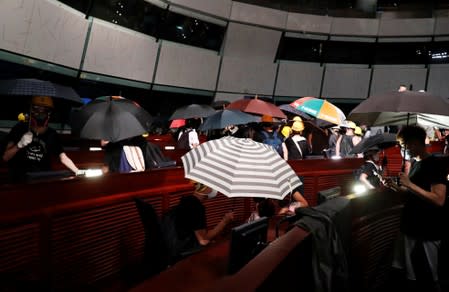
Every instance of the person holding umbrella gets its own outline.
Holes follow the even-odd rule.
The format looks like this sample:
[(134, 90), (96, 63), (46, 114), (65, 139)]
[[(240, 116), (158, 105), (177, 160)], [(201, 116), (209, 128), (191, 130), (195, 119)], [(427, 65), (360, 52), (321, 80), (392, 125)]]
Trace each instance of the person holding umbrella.
[(13, 127), (6, 137), (6, 147), (1, 159), (8, 163), (11, 178), (13, 182), (19, 182), (25, 180), (27, 173), (34, 172), (51, 170), (51, 166), (50, 155), (57, 155), (62, 164), (63, 164), (74, 173), (78, 175), (82, 172), (76, 166), (70, 158), (65, 154), (57, 132), (48, 125), (54, 105), (51, 97), (47, 96), (33, 96), (31, 102), (30, 116), (28, 123), (20, 122)]

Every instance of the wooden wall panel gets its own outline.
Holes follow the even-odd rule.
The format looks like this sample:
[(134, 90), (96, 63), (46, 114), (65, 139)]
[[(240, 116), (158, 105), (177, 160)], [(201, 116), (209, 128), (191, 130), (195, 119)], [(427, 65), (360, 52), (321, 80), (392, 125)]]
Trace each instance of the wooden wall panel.
[(26, 281), (30, 281), (38, 279), (40, 276), (39, 269), (40, 271), (39, 260), (40, 254), (39, 239), (40, 225), (37, 223), (27, 223), (22, 225), (1, 227), (0, 232), (0, 281), (2, 284), (2, 288), (8, 285), (8, 281), (13, 286), (15, 285), (14, 280)]

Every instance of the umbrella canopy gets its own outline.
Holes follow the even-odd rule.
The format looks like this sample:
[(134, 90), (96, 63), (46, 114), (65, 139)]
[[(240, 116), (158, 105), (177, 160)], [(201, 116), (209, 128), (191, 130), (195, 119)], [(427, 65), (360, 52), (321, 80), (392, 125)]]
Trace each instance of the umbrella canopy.
[(318, 119), (334, 124), (339, 125), (343, 123), (346, 118), (342, 110), (336, 106), (326, 100), (312, 97), (304, 97), (296, 100), (290, 104), (294, 108), (307, 114)]
[(8, 95), (31, 96), (47, 96), (64, 99), (70, 101), (77, 103), (82, 104), (83, 102), (79, 95), (70, 87), (65, 86), (53, 83), (49, 81), (45, 81), (36, 79), (12, 79), (8, 80), (0, 80), (0, 95)]
[(184, 120), (186, 119), (174, 119), (176, 120), (172, 120), (172, 122), (170, 124), (169, 128), (179, 128), (185, 126), (186, 121)]
[(285, 119), (286, 115), (275, 105), (271, 103), (255, 98), (253, 99), (243, 99), (237, 100), (229, 104), (225, 109), (233, 109), (238, 110), (249, 113), (261, 115), (266, 115), (271, 116), (277, 118)]
[(183, 156), (181, 158), (183, 162), (185, 177), (204, 184), (220, 192), (229, 197), (262, 197), (267, 198), (282, 199), (294, 189), (302, 184), (296, 174), (290, 166), (273, 148), (268, 145), (256, 142), (251, 139), (227, 136), (222, 138), (206, 142), (193, 149)]
[(353, 148), (350, 153), (351, 154), (363, 153), (369, 149), (376, 146), (381, 149), (385, 149), (386, 148), (395, 146), (397, 143), (396, 139), (396, 135), (391, 133), (382, 133), (365, 138), (359, 143), (355, 146)]
[(208, 105), (194, 104), (189, 104), (191, 105), (184, 106), (176, 110), (168, 120), (183, 119), (200, 118), (209, 116), (215, 113), (215, 109)]
[(81, 138), (102, 140), (107, 140), (111, 142), (115, 142), (144, 134), (148, 129), (152, 122), (152, 118), (149, 113), (133, 101), (122, 97), (112, 96), (102, 97), (96, 99), (84, 106), (78, 111), (73, 113), (71, 125), (73, 130), (79, 133)]
[(406, 91), (401, 92), (395, 91), (371, 96), (353, 109), (349, 115), (349, 119), (357, 122), (361, 124), (372, 125), (396, 125), (417, 124), (425, 126), (449, 127), (449, 102), (441, 97), (422, 92)]
[(207, 130), (218, 129), (223, 129), (230, 125), (240, 125), (249, 123), (254, 122), (260, 122), (260, 118), (250, 114), (248, 114), (238, 110), (234, 110), (224, 109), (226, 110), (221, 110), (206, 118), (206, 121), (201, 125), (199, 129), (203, 131)]

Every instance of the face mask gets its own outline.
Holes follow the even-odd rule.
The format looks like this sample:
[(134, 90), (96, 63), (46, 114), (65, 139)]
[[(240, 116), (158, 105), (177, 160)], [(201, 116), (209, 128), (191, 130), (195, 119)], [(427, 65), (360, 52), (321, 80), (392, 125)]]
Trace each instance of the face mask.
[(31, 116), (33, 125), (36, 126), (43, 127), (48, 125), (49, 118), (49, 114), (47, 113), (35, 113)]

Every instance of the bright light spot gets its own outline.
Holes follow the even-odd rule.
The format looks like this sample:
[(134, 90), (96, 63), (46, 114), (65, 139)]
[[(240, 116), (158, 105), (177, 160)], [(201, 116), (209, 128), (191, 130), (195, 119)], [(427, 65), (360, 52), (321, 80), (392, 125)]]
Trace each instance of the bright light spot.
[(175, 150), (175, 146), (165, 146), (164, 149), (167, 150)]
[(87, 169), (85, 172), (85, 177), (95, 177), (103, 175), (103, 173), (101, 169)]
[(366, 192), (367, 189), (364, 185), (360, 184), (356, 184), (355, 186), (354, 184), (353, 190), (355, 194), (360, 194)]
[(102, 151), (102, 148), (100, 147), (89, 147), (89, 151)]

